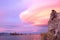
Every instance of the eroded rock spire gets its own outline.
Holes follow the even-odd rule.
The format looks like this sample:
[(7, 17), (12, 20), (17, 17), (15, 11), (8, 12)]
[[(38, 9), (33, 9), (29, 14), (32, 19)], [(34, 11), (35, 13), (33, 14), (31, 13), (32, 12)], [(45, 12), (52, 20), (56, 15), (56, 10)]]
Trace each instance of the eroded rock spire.
[(48, 38), (46, 39), (51, 40), (60, 40), (60, 18), (59, 20), (60, 15), (59, 17), (60, 13), (59, 14), (58, 16), (58, 12), (57, 12), (54, 10), (53, 9), (50, 15), (50, 19), (48, 23), (48, 30), (49, 28), (48, 33), (48, 37), (47, 35)]

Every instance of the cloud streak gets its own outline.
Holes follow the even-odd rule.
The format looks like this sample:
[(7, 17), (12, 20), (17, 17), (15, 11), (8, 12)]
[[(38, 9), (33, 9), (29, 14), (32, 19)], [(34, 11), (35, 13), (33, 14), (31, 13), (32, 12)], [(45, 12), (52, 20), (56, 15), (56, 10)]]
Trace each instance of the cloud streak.
[(21, 19), (22, 20), (27, 23), (34, 25), (47, 25), (49, 18), (51, 10), (54, 9), (58, 11), (60, 11), (59, 7), (60, 9), (60, 5), (57, 4), (59, 4), (59, 0), (46, 0), (44, 1), (40, 0), (40, 2), (37, 1), (39, 0), (36, 0), (38, 3), (32, 5), (27, 9), (24, 11), (19, 15)]

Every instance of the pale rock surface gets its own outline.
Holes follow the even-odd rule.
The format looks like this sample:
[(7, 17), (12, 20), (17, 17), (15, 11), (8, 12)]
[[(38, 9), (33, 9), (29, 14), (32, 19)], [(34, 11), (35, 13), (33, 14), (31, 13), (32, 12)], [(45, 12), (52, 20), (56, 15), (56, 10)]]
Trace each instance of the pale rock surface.
[(50, 18), (48, 22), (48, 31), (47, 36), (47, 40), (60, 40), (60, 13), (55, 11), (56, 10), (52, 10), (51, 15), (50, 13)]

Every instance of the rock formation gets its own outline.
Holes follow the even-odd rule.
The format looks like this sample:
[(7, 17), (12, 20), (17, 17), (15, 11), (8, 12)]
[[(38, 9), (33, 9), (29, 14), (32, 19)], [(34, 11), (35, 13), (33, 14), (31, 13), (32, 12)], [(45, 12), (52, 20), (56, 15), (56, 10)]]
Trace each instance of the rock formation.
[(50, 15), (50, 18), (48, 22), (48, 31), (47, 36), (47, 40), (60, 40), (60, 13), (59, 13), (54, 10), (53, 9)]

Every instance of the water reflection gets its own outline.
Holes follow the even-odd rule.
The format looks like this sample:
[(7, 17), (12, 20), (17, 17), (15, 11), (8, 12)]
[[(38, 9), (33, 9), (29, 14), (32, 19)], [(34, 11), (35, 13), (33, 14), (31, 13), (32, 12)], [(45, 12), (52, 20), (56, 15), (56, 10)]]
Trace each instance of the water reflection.
[(28, 34), (26, 35), (13, 35), (15, 36), (11, 35), (0, 36), (0, 40), (41, 40), (40, 34)]

